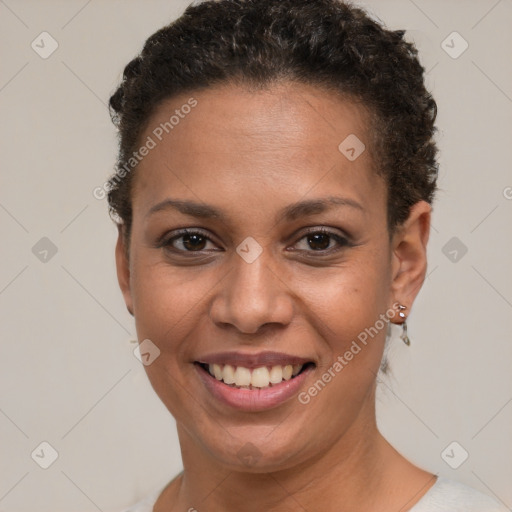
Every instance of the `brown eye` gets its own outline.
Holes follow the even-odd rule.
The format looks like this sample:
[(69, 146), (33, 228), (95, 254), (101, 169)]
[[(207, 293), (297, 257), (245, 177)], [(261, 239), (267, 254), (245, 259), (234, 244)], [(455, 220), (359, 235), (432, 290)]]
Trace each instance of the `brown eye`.
[(308, 234), (307, 239), (310, 248), (311, 247), (314, 250), (325, 250), (329, 248), (330, 242), (330, 236), (322, 233), (317, 234), (309, 235)]
[(312, 230), (300, 239), (295, 246), (297, 250), (308, 253), (317, 252), (327, 254), (342, 249), (350, 244), (347, 238), (344, 237), (337, 233), (323, 229)]
[(194, 251), (199, 250), (203, 250), (206, 244), (206, 238), (201, 235), (195, 234), (185, 235), (181, 237), (183, 240), (183, 245), (187, 250)]
[(206, 250), (215, 250), (216, 247), (209, 237), (199, 231), (186, 230), (179, 232), (175, 232), (174, 236), (167, 236), (158, 246), (175, 253), (183, 253), (200, 252)]

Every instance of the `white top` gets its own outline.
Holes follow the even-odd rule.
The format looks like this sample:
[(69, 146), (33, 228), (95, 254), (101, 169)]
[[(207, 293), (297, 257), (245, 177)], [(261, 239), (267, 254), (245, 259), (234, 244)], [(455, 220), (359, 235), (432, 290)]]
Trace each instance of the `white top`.
[[(476, 490), (458, 482), (447, 479), (439, 476), (436, 482), (415, 506), (410, 509), (410, 512), (508, 512), (507, 508), (492, 498)], [(143, 500), (122, 512), (153, 512), (153, 507), (157, 500), (163, 489), (161, 489), (148, 496)]]

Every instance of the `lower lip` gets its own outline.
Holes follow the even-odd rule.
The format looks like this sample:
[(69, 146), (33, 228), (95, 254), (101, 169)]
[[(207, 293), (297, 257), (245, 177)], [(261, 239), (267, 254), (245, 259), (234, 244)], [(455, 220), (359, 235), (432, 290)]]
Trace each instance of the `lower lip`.
[(198, 364), (194, 364), (196, 370), (205, 386), (212, 395), (220, 401), (229, 406), (243, 411), (254, 412), (275, 408), (299, 393), (300, 388), (303, 384), (308, 375), (315, 367), (310, 366), (296, 376), (287, 381), (283, 381), (270, 387), (259, 389), (247, 389), (231, 387), (218, 380)]

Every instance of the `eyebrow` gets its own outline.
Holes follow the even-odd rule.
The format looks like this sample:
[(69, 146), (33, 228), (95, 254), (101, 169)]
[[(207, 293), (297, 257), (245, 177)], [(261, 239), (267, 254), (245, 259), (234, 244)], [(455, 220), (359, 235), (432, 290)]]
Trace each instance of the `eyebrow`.
[[(293, 221), (300, 217), (316, 215), (324, 212), (337, 206), (347, 206), (364, 212), (363, 206), (358, 202), (353, 199), (335, 196), (301, 201), (287, 206), (280, 211), (276, 218), (277, 222), (284, 221)], [(183, 214), (204, 219), (214, 218), (222, 221), (226, 221), (226, 216), (222, 211), (213, 206), (202, 203), (189, 200), (181, 200), (169, 198), (153, 206), (146, 214), (146, 218), (158, 212), (168, 210), (176, 210)]]

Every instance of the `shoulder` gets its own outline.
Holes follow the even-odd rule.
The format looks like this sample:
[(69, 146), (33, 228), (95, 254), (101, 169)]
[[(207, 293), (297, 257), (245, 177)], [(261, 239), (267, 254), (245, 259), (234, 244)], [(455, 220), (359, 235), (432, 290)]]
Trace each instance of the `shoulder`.
[(130, 507), (120, 512), (153, 512), (153, 508), (158, 498), (162, 491), (162, 489), (155, 491), (143, 499)]
[(506, 512), (509, 510), (505, 506), (493, 498), (461, 483), (444, 478), (439, 477), (434, 485), (409, 512)]

